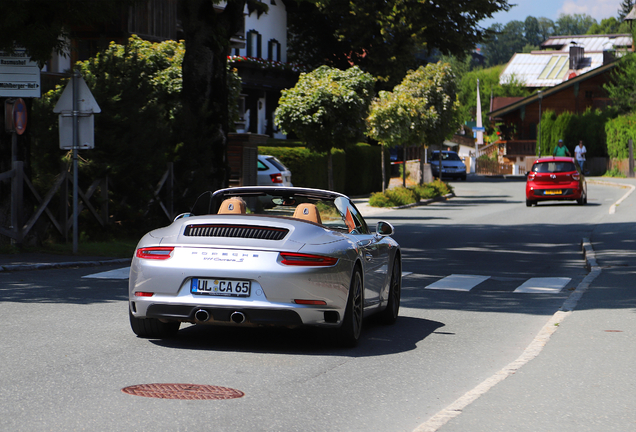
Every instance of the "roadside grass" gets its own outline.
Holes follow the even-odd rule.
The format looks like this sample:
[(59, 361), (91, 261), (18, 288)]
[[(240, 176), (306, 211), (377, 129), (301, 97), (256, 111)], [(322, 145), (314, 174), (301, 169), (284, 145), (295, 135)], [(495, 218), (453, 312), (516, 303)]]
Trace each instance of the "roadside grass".
[(64, 243), (45, 242), (40, 246), (23, 246), (19, 247), (11, 245), (0, 245), (0, 254), (39, 253), (59, 255), (94, 256), (98, 256), (118, 258), (131, 258), (135, 250), (138, 240), (109, 240), (111, 241), (93, 242), (78, 242), (78, 250), (77, 254), (73, 254), (72, 242)]

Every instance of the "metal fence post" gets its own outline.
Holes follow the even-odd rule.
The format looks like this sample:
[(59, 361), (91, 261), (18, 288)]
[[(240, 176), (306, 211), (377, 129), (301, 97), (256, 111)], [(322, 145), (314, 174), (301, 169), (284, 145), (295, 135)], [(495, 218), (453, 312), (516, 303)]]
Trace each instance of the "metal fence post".
[(630, 138), (628, 142), (629, 151), (628, 168), (628, 177), (630, 178), (634, 178), (634, 157), (633, 144), (633, 140)]

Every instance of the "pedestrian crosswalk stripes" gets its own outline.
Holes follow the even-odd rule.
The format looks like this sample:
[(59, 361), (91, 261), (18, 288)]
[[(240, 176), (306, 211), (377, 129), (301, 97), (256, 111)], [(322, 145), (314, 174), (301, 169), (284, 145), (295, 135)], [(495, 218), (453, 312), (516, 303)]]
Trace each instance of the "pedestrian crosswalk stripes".
[(453, 274), (427, 286), (426, 289), (448, 290), (459, 291), (469, 291), (476, 286), (490, 277), (488, 276), (487, 276)]
[[(466, 292), (470, 291), (490, 278), (490, 276), (474, 275), (451, 274), (438, 280), (435, 282), (424, 287), (425, 289), (436, 290), (462, 291)], [(555, 294), (561, 292), (564, 287), (571, 281), (571, 278), (563, 277), (547, 277), (543, 278), (530, 278), (517, 287), (512, 291), (516, 293), (542, 293)]]
[(532, 278), (527, 281), (516, 289), (514, 292), (521, 293), (558, 293), (570, 282), (571, 278), (561, 277), (557, 277), (553, 278)]

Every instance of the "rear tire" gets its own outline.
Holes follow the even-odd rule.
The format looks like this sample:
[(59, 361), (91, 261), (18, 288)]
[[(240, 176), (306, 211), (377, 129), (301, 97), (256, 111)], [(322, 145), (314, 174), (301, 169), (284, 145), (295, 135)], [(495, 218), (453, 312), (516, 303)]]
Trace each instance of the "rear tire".
[(175, 335), (178, 331), (180, 326), (180, 322), (172, 322), (166, 323), (154, 318), (135, 318), (129, 309), (129, 317), (131, 328), (138, 337), (145, 338), (166, 338)]
[(363, 314), (364, 294), (362, 278), (360, 268), (356, 266), (353, 273), (349, 291), (347, 304), (343, 320), (341, 326), (337, 331), (337, 338), (340, 345), (344, 347), (355, 347), (359, 339), (362, 330)]
[(536, 204), (536, 202), (532, 200), (526, 200), (526, 205), (527, 207), (531, 207), (531, 206)]
[(399, 312), (401, 293), (401, 264), (399, 254), (394, 257), (393, 270), (391, 276), (388, 298), (388, 303), (385, 309), (379, 315), (380, 320), (383, 324), (390, 325), (394, 324), (397, 320)]

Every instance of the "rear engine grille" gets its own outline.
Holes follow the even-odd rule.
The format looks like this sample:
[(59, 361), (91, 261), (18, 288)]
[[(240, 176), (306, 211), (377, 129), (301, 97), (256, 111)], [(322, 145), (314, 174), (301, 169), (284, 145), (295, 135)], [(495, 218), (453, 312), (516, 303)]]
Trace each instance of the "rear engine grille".
[(289, 229), (268, 227), (245, 225), (206, 224), (200, 225), (187, 225), (184, 232), (184, 236), (205, 237), (247, 238), (251, 239), (272, 240), (281, 240), (289, 233)]

